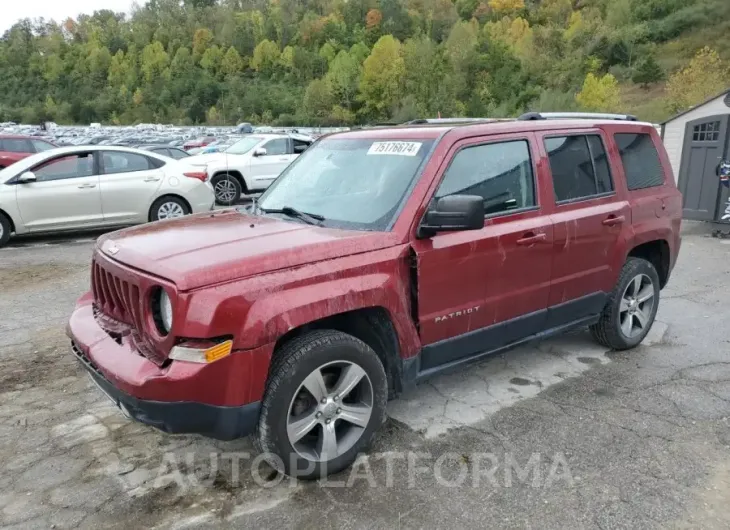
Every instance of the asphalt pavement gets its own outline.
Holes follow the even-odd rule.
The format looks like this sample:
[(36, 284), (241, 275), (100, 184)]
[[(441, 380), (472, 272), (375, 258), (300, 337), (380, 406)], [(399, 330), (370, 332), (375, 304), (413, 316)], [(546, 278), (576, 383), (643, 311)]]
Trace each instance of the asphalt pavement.
[(613, 353), (596, 346), (584, 332), (514, 350), (427, 383), (389, 404), (389, 417), (369, 454), (363, 455), (354, 468), (322, 482), (302, 483), (277, 475), (257, 458), (249, 440), (222, 443), (195, 436), (169, 436), (128, 420), (101, 395), (71, 356), (63, 328), (77, 296), (88, 288), (92, 236), (36, 239), (0, 250), (0, 496), (0, 528), (354, 528), (576, 528), (730, 528), (730, 375), (726, 307), (730, 294), (730, 241), (711, 238), (703, 225), (688, 225), (677, 267), (661, 298), (657, 323), (647, 344), (630, 352)]

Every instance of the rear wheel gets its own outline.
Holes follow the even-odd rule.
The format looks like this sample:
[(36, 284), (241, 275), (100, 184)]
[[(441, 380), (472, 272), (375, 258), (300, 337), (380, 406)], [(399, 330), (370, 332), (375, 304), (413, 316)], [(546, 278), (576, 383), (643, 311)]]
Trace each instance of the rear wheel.
[(240, 198), (243, 190), (241, 184), (235, 176), (225, 173), (214, 176), (211, 182), (214, 190), (215, 198), (217, 204), (227, 206), (235, 204)]
[(0, 247), (6, 245), (10, 238), (12, 228), (9, 220), (4, 214), (0, 213)]
[(150, 220), (154, 221), (177, 218), (190, 214), (190, 209), (186, 203), (181, 199), (176, 197), (169, 196), (167, 197), (162, 197), (154, 202), (150, 210)]
[(592, 336), (602, 345), (617, 350), (624, 350), (632, 348), (642, 342), (650, 330), (654, 322), (658, 308), (660, 292), (660, 281), (655, 267), (645, 259), (630, 257), (625, 264), (613, 291), (598, 323), (591, 327)]
[(309, 333), (292, 340), (275, 354), (263, 403), (255, 440), (256, 445), (273, 467), (292, 476), (308, 479), (312, 479), (338, 472), (352, 464), (359, 453), (366, 449), (384, 419), (388, 391), (385, 370), (376, 353), (367, 344), (352, 336), (335, 330), (323, 330)]

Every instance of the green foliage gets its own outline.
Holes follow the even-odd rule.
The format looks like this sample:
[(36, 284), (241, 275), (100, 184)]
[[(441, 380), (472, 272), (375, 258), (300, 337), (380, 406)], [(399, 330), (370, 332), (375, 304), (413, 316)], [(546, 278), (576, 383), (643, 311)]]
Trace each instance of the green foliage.
[[(274, 0), (247, 2), (240, 0), (149, 0), (128, 16), (103, 10), (62, 23), (22, 20), (0, 37), (0, 119), (36, 122), (46, 118), (61, 123), (105, 122), (119, 124), (154, 121), (186, 124), (207, 122), (220, 124), (247, 121), (283, 124), (343, 124), (437, 116), (508, 116), (524, 110), (639, 110), (652, 119), (661, 119), (728, 86), (730, 2), (723, 0), (385, 0), (352, 1)], [(710, 40), (714, 48), (691, 59)]]

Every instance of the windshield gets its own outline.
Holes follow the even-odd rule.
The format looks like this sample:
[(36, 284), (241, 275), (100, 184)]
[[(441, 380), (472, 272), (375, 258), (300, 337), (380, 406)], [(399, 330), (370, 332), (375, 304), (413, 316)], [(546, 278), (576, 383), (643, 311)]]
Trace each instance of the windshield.
[(231, 154), (244, 154), (248, 152), (255, 147), (258, 143), (262, 141), (261, 137), (249, 136), (231, 145), (229, 148), (225, 149), (225, 152)]
[(260, 208), (273, 210), (289, 207), (311, 214), (323, 216), (325, 226), (367, 230), (386, 230), (415, 175), (433, 144), (432, 140), (399, 141), (366, 139), (340, 139), (333, 137), (321, 141), (306, 151), (275, 181), (259, 202)]

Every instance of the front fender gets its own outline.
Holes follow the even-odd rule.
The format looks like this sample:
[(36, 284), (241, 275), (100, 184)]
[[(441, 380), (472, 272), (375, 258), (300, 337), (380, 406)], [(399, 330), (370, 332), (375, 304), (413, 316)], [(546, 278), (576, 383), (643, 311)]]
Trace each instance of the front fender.
[(390, 316), (397, 334), (401, 356), (408, 357), (415, 355), (420, 347), (418, 336), (410, 315), (408, 268), (401, 249), (390, 248), (376, 252), (351, 256), (218, 286), (187, 294), (185, 303), (187, 316), (185, 336), (202, 338), (229, 335), (234, 336), (234, 349), (252, 349), (275, 341), (292, 329), (332, 316), (364, 308), (383, 307)]

